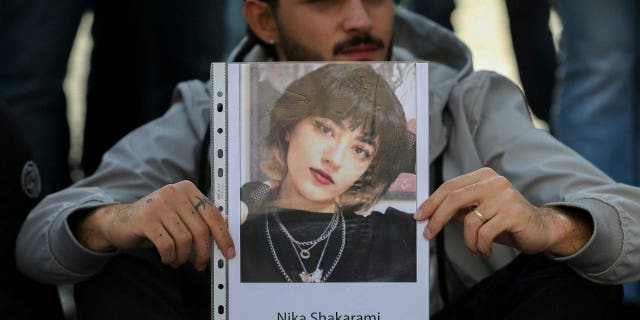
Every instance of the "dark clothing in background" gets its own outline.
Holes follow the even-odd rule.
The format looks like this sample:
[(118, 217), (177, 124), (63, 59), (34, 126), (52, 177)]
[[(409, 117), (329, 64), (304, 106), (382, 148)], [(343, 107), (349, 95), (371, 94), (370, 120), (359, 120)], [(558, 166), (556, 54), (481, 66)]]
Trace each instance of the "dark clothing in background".
[(55, 286), (38, 284), (21, 275), (17, 270), (15, 264), (15, 246), (17, 234), (22, 223), (30, 210), (36, 203), (38, 199), (39, 184), (37, 170), (33, 164), (29, 146), (25, 138), (24, 131), (5, 103), (0, 100), (0, 149), (3, 153), (0, 165), (0, 319), (62, 319), (62, 313)]
[(208, 80), (210, 63), (214, 61), (224, 61), (226, 41), (226, 36), (220, 19), (225, 9), (225, 1), (196, 0), (192, 1), (163, 0), (157, 1), (115, 1), (93, 1), (94, 21), (92, 32), (94, 43), (87, 92), (87, 110), (81, 167), (86, 175), (92, 174), (99, 164), (103, 153), (130, 131), (145, 123), (162, 115), (169, 108), (174, 87), (180, 82), (193, 79)]
[[(534, 114), (540, 119), (549, 122), (553, 93), (556, 79), (555, 74), (557, 65), (556, 58), (556, 53), (550, 28), (549, 27), (550, 5), (549, 1), (535, 1), (505, 0), (509, 21), (512, 43), (517, 64), (520, 78), (529, 106)], [(410, 2), (409, 9), (427, 17), (450, 30), (454, 30), (450, 19), (452, 13), (456, 8), (455, 0), (414, 0)]]
[(156, 1), (32, 0), (8, 0), (2, 2), (0, 13), (0, 99), (4, 99), (15, 113), (20, 126), (29, 131), (27, 138), (43, 178), (43, 196), (70, 185), (69, 151), (70, 147), (69, 126), (67, 119), (67, 103), (63, 87), (69, 56), (82, 14), (89, 8), (94, 11), (93, 46), (87, 90), (87, 108), (81, 167), (88, 176), (97, 168), (103, 153), (127, 133), (139, 126), (161, 115), (168, 109), (172, 92), (178, 82), (195, 78), (207, 80), (210, 62), (224, 60), (227, 43), (221, 19), (227, 1), (196, 0), (192, 1), (160, 0)]
[(556, 53), (551, 32), (549, 27), (550, 5), (548, 1), (535, 1), (505, 0), (508, 14), (512, 42), (521, 82), (530, 108), (538, 118), (548, 123), (550, 119), (550, 112), (555, 84), (557, 63), (556, 58)]
[(543, 319), (547, 320), (564, 319), (619, 319), (622, 300), (622, 285), (601, 285), (582, 278), (566, 265), (560, 262), (549, 260), (544, 253), (532, 256), (521, 254), (512, 262), (476, 285), (431, 318), (435, 320), (458, 319)]
[(409, 9), (428, 18), (446, 28), (449, 30), (453, 31), (453, 27), (451, 21), (451, 14), (456, 8), (455, 0), (410, 0), (408, 8)]
[[(88, 320), (101, 319), (108, 320), (117, 319), (121, 320), (158, 319), (211, 319), (210, 310), (210, 268), (202, 272), (197, 272), (190, 263), (185, 263), (176, 270), (162, 263), (155, 249), (151, 248), (144, 248), (116, 255), (105, 265), (101, 272), (93, 276), (89, 280), (74, 284), (74, 295), (79, 319)], [(105, 306), (107, 300), (109, 305)]]
[(86, 0), (58, 0), (54, 1), (32, 0), (5, 0), (0, 6), (0, 43), (3, 47), (0, 51), (0, 96), (10, 107), (16, 118), (17, 124), (27, 133), (24, 137), (29, 144), (35, 161), (39, 166), (43, 181), (42, 191), (44, 195), (66, 187), (70, 182), (68, 156), (70, 144), (66, 108), (67, 101), (63, 89), (63, 83), (67, 70), (67, 63), (80, 19), (86, 7)]

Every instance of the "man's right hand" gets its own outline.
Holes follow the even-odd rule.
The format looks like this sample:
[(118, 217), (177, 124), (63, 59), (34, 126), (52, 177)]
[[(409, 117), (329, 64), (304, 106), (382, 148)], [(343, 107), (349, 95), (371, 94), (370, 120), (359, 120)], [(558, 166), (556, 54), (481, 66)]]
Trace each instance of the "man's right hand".
[(149, 243), (156, 247), (163, 263), (176, 267), (186, 262), (193, 246), (195, 257), (193, 264), (197, 270), (204, 270), (210, 258), (210, 237), (212, 236), (226, 258), (233, 258), (236, 254), (226, 222), (220, 212), (210, 200), (200, 192), (192, 182), (186, 180), (173, 184), (166, 185), (133, 203), (109, 205), (96, 209), (74, 227), (74, 233), (79, 242), (89, 249), (96, 251), (107, 251), (115, 248), (124, 249), (133, 248)]

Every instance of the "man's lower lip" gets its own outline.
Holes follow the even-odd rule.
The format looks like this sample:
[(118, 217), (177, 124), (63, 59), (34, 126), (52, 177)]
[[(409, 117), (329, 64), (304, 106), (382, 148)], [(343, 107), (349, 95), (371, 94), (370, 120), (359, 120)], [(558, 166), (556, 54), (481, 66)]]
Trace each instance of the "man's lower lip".
[(357, 50), (343, 51), (339, 54), (356, 60), (361, 59), (368, 59), (370, 58), (376, 53), (377, 49), (366, 49), (362, 50)]
[(332, 181), (321, 174), (314, 170), (310, 169), (310, 172), (317, 182), (323, 185), (329, 185), (334, 183)]

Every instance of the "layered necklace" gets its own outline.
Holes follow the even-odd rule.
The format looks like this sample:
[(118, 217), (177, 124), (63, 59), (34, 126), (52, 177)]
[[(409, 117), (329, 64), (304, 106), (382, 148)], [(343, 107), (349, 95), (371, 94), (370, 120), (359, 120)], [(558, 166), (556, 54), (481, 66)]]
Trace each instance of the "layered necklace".
[[(345, 248), (346, 236), (346, 224), (343, 216), (341, 207), (338, 206), (329, 223), (322, 233), (315, 239), (307, 241), (300, 241), (294, 238), (281, 220), (277, 212), (272, 215), (279, 228), (290, 243), (298, 261), (303, 271), (299, 275), (300, 281), (308, 283), (311, 282), (325, 282), (329, 277), (337, 265)], [(341, 223), (341, 244), (338, 253), (329, 268), (326, 274), (323, 274), (323, 270), (320, 268), (331, 236)], [(288, 282), (294, 282), (284, 268), (278, 255), (271, 236), (269, 225), (269, 215), (265, 216), (265, 228), (267, 240), (271, 253), (280, 272)], [(324, 242), (323, 248), (316, 264), (315, 269), (311, 272), (308, 271), (304, 261), (311, 258), (311, 250), (321, 242)]]

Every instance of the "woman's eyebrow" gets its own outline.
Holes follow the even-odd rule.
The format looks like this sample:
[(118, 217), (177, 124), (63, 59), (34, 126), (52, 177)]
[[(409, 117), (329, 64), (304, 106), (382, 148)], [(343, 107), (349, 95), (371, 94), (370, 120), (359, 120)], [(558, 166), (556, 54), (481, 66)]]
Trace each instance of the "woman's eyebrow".
[(318, 117), (314, 120), (325, 125), (339, 127), (337, 128), (343, 129), (343, 130), (347, 128), (344, 124), (345, 123), (333, 121), (333, 120), (329, 118), (319, 117)]
[(373, 149), (377, 148), (375, 141), (376, 140), (369, 136), (364, 134), (360, 134), (357, 138), (360, 142), (370, 145)]
[[(326, 119), (326, 124), (330, 125), (334, 125), (343, 130), (355, 131), (350, 128), (348, 124), (344, 121), (335, 121), (329, 118), (321, 118), (317, 121), (323, 122), (322, 119)], [(356, 139), (361, 142), (371, 146), (372, 148), (377, 149), (376, 142), (375, 144), (375, 139), (371, 137), (371, 136), (364, 133), (360, 133)]]

